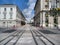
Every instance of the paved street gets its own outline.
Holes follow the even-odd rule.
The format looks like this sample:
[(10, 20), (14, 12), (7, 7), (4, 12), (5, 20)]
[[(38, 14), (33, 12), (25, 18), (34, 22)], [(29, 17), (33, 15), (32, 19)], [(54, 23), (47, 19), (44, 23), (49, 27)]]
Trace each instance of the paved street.
[(60, 45), (60, 0), (0, 0), (0, 45)]
[(48, 36), (53, 39), (60, 43), (60, 30), (56, 29), (42, 29), (44, 30), (40, 30), (40, 31)]
[(0, 31), (0, 45), (41, 45), (39, 44), (44, 45), (60, 45), (60, 33), (54, 32), (54, 30), (50, 30), (46, 29), (47, 30), (40, 30), (42, 29), (38, 30), (38, 28), (31, 26), (27, 24), (21, 27), (22, 28), (17, 28), (17, 30), (8, 30), (0, 29), (4, 31)]

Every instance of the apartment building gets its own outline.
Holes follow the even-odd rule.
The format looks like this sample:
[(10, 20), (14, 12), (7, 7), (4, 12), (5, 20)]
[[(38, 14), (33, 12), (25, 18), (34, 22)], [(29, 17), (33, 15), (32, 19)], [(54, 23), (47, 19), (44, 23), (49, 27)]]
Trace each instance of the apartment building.
[[(54, 23), (55, 25), (54, 17), (50, 14), (50, 10), (54, 8), (60, 8), (60, 0), (37, 0), (34, 10), (35, 10), (34, 22), (36, 26), (40, 26), (53, 28), (55, 27)], [(60, 21), (59, 17), (60, 19), (59, 15), (57, 21), (58, 19), (57, 23), (58, 21), (57, 27), (60, 27)]]
[(46, 0), (37, 0), (34, 10), (35, 10), (35, 18), (34, 16), (35, 20), (35, 25), (40, 26), (46, 27), (45, 22), (46, 18), (45, 17), (46, 13), (48, 13), (50, 9), (49, 6), (49, 2)]
[(21, 25), (21, 21), (23, 21), (24, 23), (25, 19), (25, 18), (22, 13), (19, 9), (18, 6), (11, 4), (3, 4), (5, 5), (0, 5), (0, 27), (4, 28), (13, 27), (13, 26), (16, 27), (20, 27)]

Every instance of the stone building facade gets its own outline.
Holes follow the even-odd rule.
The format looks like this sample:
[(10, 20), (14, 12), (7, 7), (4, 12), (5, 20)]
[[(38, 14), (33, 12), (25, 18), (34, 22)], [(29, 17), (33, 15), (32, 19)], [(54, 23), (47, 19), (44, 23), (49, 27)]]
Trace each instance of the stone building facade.
[[(60, 0), (37, 0), (34, 10), (35, 10), (34, 22), (35, 26), (42, 26), (46, 28), (48, 27), (53, 28), (55, 27), (54, 23), (55, 25), (54, 19), (54, 15), (53, 17), (51, 13), (50, 15), (50, 10), (54, 8), (60, 8)], [(57, 20), (58, 23), (56, 27), (59, 27), (60, 29), (60, 20), (59, 22), (60, 18), (58, 15)], [(55, 2), (55, 3), (54, 4), (54, 2)]]
[(0, 27), (3, 28), (14, 27), (12, 26), (16, 27), (20, 27), (21, 25), (21, 21), (25, 21), (25, 18), (22, 13), (16, 5), (6, 4), (2, 5), (0, 5)]

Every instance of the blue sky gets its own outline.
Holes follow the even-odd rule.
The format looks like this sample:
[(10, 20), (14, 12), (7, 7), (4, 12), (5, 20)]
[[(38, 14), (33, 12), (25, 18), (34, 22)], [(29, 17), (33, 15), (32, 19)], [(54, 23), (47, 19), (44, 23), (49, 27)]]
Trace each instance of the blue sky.
[(20, 9), (28, 21), (34, 16), (34, 9), (33, 11), (35, 4), (36, 0), (0, 0), (0, 4), (16, 4)]

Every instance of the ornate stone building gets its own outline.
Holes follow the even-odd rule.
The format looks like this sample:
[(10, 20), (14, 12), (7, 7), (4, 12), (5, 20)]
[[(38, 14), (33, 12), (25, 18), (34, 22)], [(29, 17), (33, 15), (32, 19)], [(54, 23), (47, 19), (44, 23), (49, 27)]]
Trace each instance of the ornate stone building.
[[(55, 9), (55, 8), (60, 8), (60, 0), (37, 0), (34, 10), (35, 10), (34, 23), (36, 26), (50, 27), (50, 28), (59, 27), (60, 28), (60, 17), (58, 16), (57, 19), (54, 18), (54, 16), (56, 17), (55, 15), (57, 14), (54, 14), (54, 16), (52, 16), (53, 14), (50, 13), (51, 11), (50, 10), (54, 8)], [(58, 22), (56, 23), (56, 22)], [(60, 15), (60, 14), (59, 14)], [(58, 23), (58, 24), (57, 24)]]
[(0, 5), (0, 27), (4, 28), (8, 27), (6, 28), (10, 27), (14, 27), (12, 26), (19, 27), (21, 26), (21, 21), (23, 21), (24, 23), (25, 19), (25, 18), (22, 13), (16, 5), (6, 4), (2, 5)]

